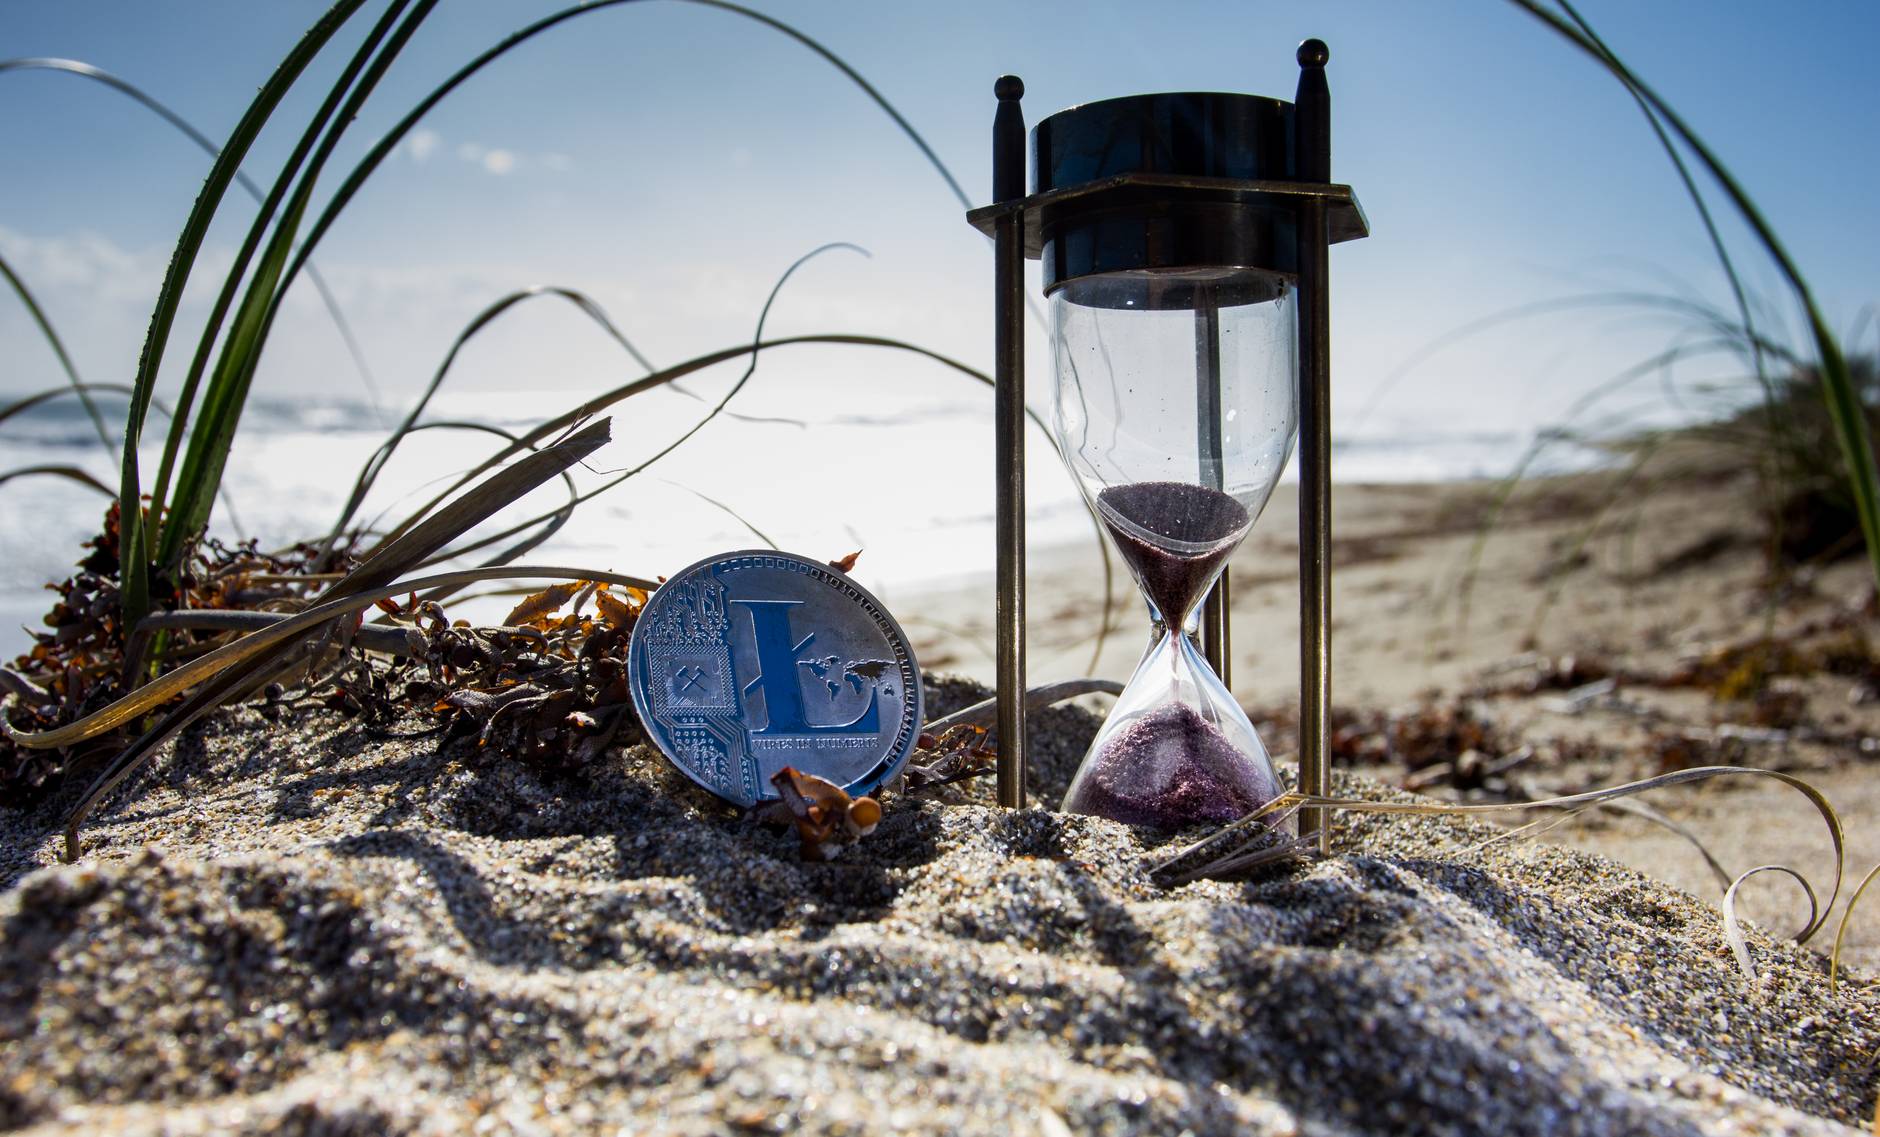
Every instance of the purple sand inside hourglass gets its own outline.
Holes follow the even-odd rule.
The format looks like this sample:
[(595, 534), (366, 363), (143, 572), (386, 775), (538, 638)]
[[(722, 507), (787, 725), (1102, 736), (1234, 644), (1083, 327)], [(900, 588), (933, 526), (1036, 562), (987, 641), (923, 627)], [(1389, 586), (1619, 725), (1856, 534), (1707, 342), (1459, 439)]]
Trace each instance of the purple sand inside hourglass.
[[(1279, 793), (1270, 775), (1197, 708), (1177, 699), (1122, 725), (1087, 759), (1064, 809), (1162, 829), (1238, 819)], [(1099, 513), (1152, 605), (1171, 629), (1186, 618), (1250, 524), (1250, 512), (1232, 496), (1210, 488), (1179, 482), (1138, 482), (1108, 487), (1098, 494)]]
[(1065, 808), (1131, 824), (1170, 829), (1198, 823), (1234, 821), (1278, 795), (1278, 787), (1256, 770), (1219, 729), (1186, 704), (1176, 703), (1154, 710), (1126, 726), (1106, 742)]
[[(1251, 522), (1247, 509), (1231, 495), (1209, 488), (1180, 482), (1136, 482), (1108, 487), (1098, 493), (1099, 513), (1126, 561), (1132, 566), (1146, 596), (1166, 622), (1177, 623), (1184, 619)], [(1170, 550), (1144, 536), (1144, 532), (1197, 549), (1193, 553)]]

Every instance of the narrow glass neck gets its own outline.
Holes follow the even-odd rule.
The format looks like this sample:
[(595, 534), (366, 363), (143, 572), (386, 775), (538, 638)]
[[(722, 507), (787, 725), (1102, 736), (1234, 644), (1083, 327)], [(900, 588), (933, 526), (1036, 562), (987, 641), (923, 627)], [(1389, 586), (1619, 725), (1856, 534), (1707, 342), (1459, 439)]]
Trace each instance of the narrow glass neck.
[(1152, 635), (1160, 636), (1172, 627), (1178, 629), (1185, 635), (1193, 635), (1197, 629), (1199, 614), (1208, 595), (1226, 567), (1228, 557), (1222, 556), (1205, 577), (1179, 614), (1179, 618), (1171, 622), (1169, 615), (1159, 608), (1149, 582), (1145, 581), (1132, 562), (1131, 567), (1140, 588), (1153, 625)]

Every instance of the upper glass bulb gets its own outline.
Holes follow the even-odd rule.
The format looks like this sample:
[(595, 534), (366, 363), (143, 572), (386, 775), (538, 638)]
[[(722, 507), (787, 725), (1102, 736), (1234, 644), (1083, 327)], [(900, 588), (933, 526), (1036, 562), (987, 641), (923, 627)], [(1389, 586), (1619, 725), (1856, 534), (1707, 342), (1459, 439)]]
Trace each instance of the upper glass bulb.
[(1212, 268), (1203, 270), (1121, 272), (1075, 278), (1055, 289), (1050, 298), (1056, 373), (1053, 426), (1066, 462), (1130, 566), (1159, 619), (1184, 621), (1263, 508), (1290, 454), (1297, 428), (1297, 288), (1289, 276), (1254, 269)]

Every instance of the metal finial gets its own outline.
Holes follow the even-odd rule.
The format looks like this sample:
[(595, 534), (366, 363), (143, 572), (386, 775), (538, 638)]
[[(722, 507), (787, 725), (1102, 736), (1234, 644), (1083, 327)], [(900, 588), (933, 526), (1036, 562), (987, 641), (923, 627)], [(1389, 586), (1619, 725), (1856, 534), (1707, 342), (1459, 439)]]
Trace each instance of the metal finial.
[(1314, 38), (1310, 38), (1303, 41), (1297, 49), (1296, 58), (1300, 67), (1324, 67), (1329, 60), (1329, 48), (1324, 41)]
[(1026, 132), (1020, 100), (1024, 92), (1023, 80), (1013, 75), (1004, 75), (995, 80), (994, 91), (997, 101), (994, 123), (993, 200), (998, 203), (1024, 197)]

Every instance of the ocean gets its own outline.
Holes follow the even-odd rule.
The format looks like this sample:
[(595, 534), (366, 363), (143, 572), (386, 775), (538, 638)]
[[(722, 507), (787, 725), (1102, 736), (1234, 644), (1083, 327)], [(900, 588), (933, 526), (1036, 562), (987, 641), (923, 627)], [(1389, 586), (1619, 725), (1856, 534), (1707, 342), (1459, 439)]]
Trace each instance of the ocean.
[[(854, 576), (886, 601), (993, 571), (990, 399), (974, 395), (905, 403), (877, 413), (721, 418), (651, 467), (580, 507), (569, 524), (525, 560), (659, 576), (718, 552), (764, 546), (754, 528), (782, 548), (829, 560), (860, 549)], [(227, 497), (212, 526), (224, 539), (254, 538), (266, 549), (322, 535), (333, 526), (361, 466), (387, 436), (388, 415), (351, 400), (257, 399), (248, 408), (225, 481)], [(52, 601), (44, 585), (68, 575), (102, 520), (106, 498), (63, 479), (33, 476), (0, 484), (0, 655), (11, 657), (29, 641), (21, 626), (37, 626)], [(1515, 468), (1537, 436), (1521, 430), (1452, 432), (1371, 419), (1356, 431), (1334, 434), (1334, 479), (1345, 482), (1414, 482), (1502, 477)], [(395, 521), (497, 444), (487, 435), (437, 430), (410, 435), (368, 499), (362, 517)], [(0, 471), (35, 465), (78, 465), (113, 486), (118, 475), (77, 403), (59, 399), (0, 423)], [(1034, 549), (1091, 540), (1092, 529), (1073, 485), (1041, 433), (1028, 436), (1028, 539)], [(697, 418), (705, 403), (672, 394), (654, 415), (615, 410), (615, 441), (575, 474), (584, 488), (649, 458)], [(538, 397), (487, 392), (453, 395), (447, 416), (523, 431), (573, 399), (550, 405)], [(1555, 471), (1592, 466), (1601, 455), (1560, 442), (1547, 445), (1535, 470)], [(483, 531), (553, 508), (566, 490), (542, 490)], [(508, 601), (489, 598), (453, 612), (471, 619), (500, 619)], [(154, 419), (144, 441), (150, 467), (161, 445), (161, 419)]]

